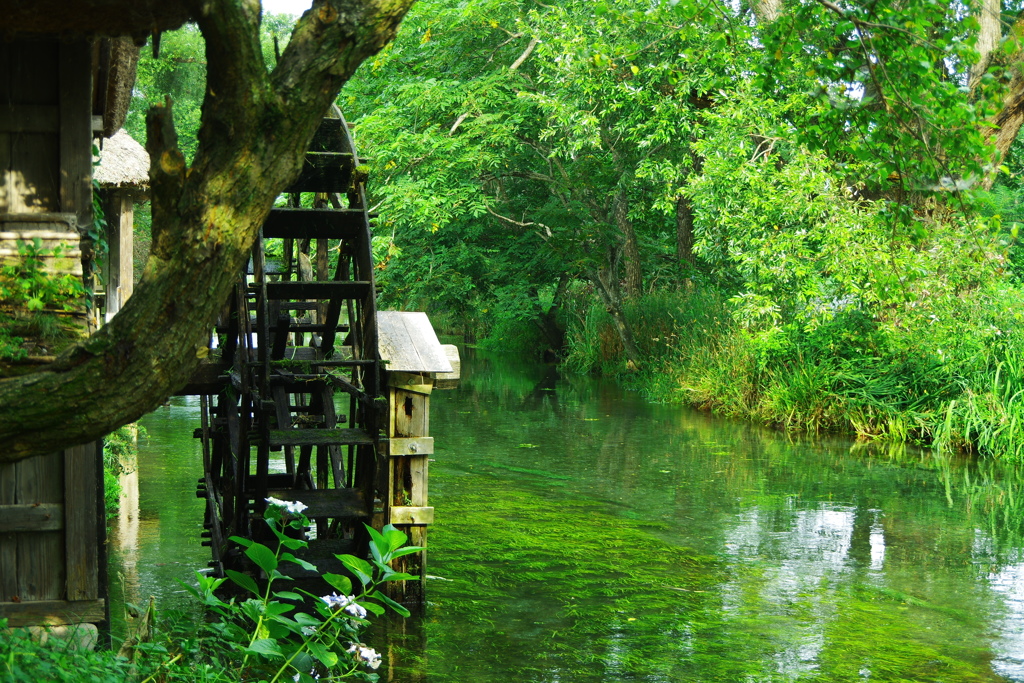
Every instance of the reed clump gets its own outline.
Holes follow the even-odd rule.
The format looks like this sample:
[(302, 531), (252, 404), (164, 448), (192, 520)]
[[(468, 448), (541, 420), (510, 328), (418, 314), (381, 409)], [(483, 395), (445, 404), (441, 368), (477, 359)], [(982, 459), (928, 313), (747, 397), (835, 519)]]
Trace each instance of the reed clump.
[(617, 374), (626, 385), (656, 401), (682, 403), (731, 417), (741, 417), (790, 431), (851, 433), (860, 437), (933, 445), (940, 449), (960, 449), (1012, 462), (1024, 461), (1024, 352), (1008, 302), (985, 297), (939, 304), (889, 320), (857, 309), (845, 310), (812, 324), (804, 319), (759, 330), (743, 324), (734, 314), (728, 296), (712, 288), (653, 293), (627, 303), (626, 314), (645, 359), (638, 372), (625, 372), (621, 346), (607, 341), (615, 336), (610, 318), (601, 307), (579, 304), (569, 319), (567, 366), (577, 371)]

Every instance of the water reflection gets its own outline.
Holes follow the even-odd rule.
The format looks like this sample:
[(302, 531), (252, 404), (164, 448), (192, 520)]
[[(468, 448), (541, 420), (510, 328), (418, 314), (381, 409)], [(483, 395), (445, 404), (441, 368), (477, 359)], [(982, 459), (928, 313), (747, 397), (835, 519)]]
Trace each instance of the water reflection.
[[(935, 458), (930, 453), (831, 439), (796, 438), (667, 406), (651, 405), (605, 381), (560, 375), (553, 367), (517, 366), (502, 359), (464, 352), (461, 388), (433, 393), (431, 423), (436, 451), (431, 468), (431, 500), (438, 517), (430, 532), (429, 603), (422, 619), (395, 626), (382, 646), (394, 665), (384, 678), (392, 683), (675, 681), (767, 682), (784, 681), (1024, 681), (1024, 497), (1020, 472)], [(144, 420), (149, 431), (140, 468), (137, 580), (133, 579), (131, 543), (119, 556), (128, 596), (144, 601), (150, 593), (174, 605), (173, 578), (186, 578), (209, 559), (198, 542), (203, 510), (193, 491), (201, 470), (201, 454), (190, 433), (198, 424), (198, 406), (179, 400)]]
[(195, 497), (196, 482), (202, 475), (201, 448), (192, 435), (200, 420), (198, 399), (177, 397), (140, 421), (146, 433), (140, 438), (137, 488), (135, 506), (112, 527), (110, 536), (111, 618), (115, 638), (124, 634), (124, 601), (143, 607), (153, 596), (158, 609), (194, 609), (178, 581), (191, 581), (195, 570), (206, 567), (210, 551), (200, 545), (203, 517), (203, 501)]

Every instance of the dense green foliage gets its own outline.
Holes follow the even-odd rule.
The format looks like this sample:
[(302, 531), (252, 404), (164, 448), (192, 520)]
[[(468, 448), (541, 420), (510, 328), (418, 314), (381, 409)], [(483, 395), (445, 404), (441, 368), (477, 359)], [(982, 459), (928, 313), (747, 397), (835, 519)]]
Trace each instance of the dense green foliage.
[(120, 499), (122, 492), (120, 475), (137, 471), (138, 465), (138, 438), (146, 436), (146, 429), (135, 423), (131, 423), (116, 430), (103, 439), (104, 491), (104, 503), (108, 519), (116, 516), (120, 509)]
[[(1021, 50), (1014, 37), (1003, 38), (987, 69), (972, 70), (982, 56), (973, 9), (925, 2), (877, 3), (840, 10), (829, 3), (711, 5), (675, 0), (640, 7), (626, 0), (561, 3), (423, 0), (408, 17), (398, 40), (361, 69), (339, 100), (372, 167), (369, 188), (378, 218), (374, 241), (382, 308), (427, 309), (437, 327), (497, 347), (565, 357), (578, 370), (617, 373), (658, 400), (682, 401), (795, 429), (839, 430), (969, 447), (992, 455), (1020, 456), (1016, 386), (1023, 382), (1013, 350), (1019, 337), (1022, 261), (1015, 222), (1021, 218), (1018, 146), (1002, 159), (992, 155), (992, 132)], [(184, 150), (192, 149), (204, 79), (201, 35), (189, 27), (164, 37), (159, 58), (144, 54), (137, 91), (138, 105), (173, 94)], [(274, 37), (287, 35), (287, 19), (271, 16), (264, 19), (264, 51), (272, 62)], [(141, 105), (130, 116), (129, 129), (141, 138)]]
[(77, 335), (59, 315), (78, 309), (86, 293), (82, 280), (71, 273), (73, 262), (64, 244), (48, 250), (37, 236), (32, 242), (18, 241), (19, 260), (6, 263), (0, 267), (0, 362), (23, 359), (30, 354), (26, 346), (26, 339), (31, 340), (27, 345), (35, 355), (45, 355)]
[(381, 217), (375, 237), (383, 306), (427, 309), (438, 326), (505, 348), (549, 349), (566, 354), (573, 368), (619, 373), (658, 400), (683, 401), (796, 429), (836, 429), (975, 448), (984, 453), (1017, 458), (1024, 415), (1018, 405), (1021, 290), (1016, 242), (1017, 162), (993, 156), (991, 134), (1020, 46), (1004, 38), (987, 70), (970, 73), (979, 58), (978, 23), (964, 8), (932, 3), (880, 3), (840, 10), (827, 3), (780, 4), (777, 17), (760, 4), (723, 6), (674, 1), (639, 8), (632, 2), (503, 3), (473, 0), (454, 5), (425, 0), (410, 14), (397, 41), (363, 69), (341, 97), (361, 143), (374, 162), (372, 190)]

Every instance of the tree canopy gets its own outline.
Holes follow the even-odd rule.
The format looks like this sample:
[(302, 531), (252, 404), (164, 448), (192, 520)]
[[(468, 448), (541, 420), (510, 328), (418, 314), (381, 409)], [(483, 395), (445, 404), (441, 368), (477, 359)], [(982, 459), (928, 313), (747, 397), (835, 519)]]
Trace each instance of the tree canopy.
[(346, 102), (384, 177), (375, 187), (384, 221), (381, 244), (384, 296), (402, 304), (431, 299), (450, 311), (499, 307), (505, 316), (538, 317), (538, 292), (563, 293), (566, 280), (587, 282), (615, 322), (630, 362), (640, 362), (622, 313), (622, 302), (655, 285), (701, 275), (732, 290), (747, 322), (767, 325), (824, 307), (812, 302), (852, 299), (879, 308), (912, 296), (914, 278), (935, 272), (933, 248), (950, 269), (993, 225), (976, 219), (977, 191), (994, 183), (1020, 125), (1020, 48), (1012, 19), (995, 21), (996, 39), (984, 35), (992, 9), (928, 2), (718, 4), (673, 0), (642, 6), (624, 1), (558, 3), (470, 1), (455, 6), (424, 0), (411, 15), (401, 37), (354, 80)]

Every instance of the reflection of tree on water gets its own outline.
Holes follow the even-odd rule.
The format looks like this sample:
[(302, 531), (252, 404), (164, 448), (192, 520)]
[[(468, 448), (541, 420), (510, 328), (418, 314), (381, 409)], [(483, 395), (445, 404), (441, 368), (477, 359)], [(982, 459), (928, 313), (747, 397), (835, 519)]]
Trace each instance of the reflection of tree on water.
[(117, 554), (119, 567), (118, 576), (111, 577), (122, 586), (124, 601), (139, 605), (142, 599), (139, 571), (139, 547), (140, 525), (139, 492), (139, 475), (137, 465), (129, 472), (125, 472), (119, 475), (119, 482), (121, 486), (120, 511), (115, 524), (111, 527), (110, 544), (112, 553)]
[(544, 365), (544, 374), (529, 393), (524, 395), (522, 403), (522, 410), (541, 410), (546, 403), (555, 414), (561, 414), (557, 389), (557, 383), (559, 379), (558, 367), (554, 365)]

